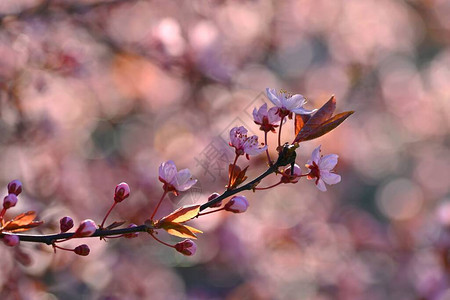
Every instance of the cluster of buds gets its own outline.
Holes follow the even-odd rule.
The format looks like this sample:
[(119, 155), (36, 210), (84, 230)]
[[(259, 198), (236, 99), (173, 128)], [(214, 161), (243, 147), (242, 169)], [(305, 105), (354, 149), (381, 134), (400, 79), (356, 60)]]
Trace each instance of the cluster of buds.
[[(8, 194), (4, 197), (3, 204), (3, 208), (0, 214), (0, 219), (3, 228), (3, 219), (5, 214), (7, 210), (17, 205), (19, 195), (22, 191), (22, 183), (18, 180), (14, 180), (9, 182), (7, 186)], [(18, 236), (12, 235), (5, 235), (3, 241), (7, 246), (13, 247), (19, 244), (20, 240)]]
[[(34, 220), (35, 212), (29, 212), (19, 215), (6, 223), (2, 220), (6, 211), (17, 204), (17, 197), (22, 191), (22, 184), (17, 179), (8, 183), (8, 194), (4, 199), (0, 219), (1, 223), (0, 236), (7, 246), (16, 246), (20, 240), (40, 242), (51, 244), (56, 253), (57, 249), (69, 251), (81, 256), (87, 256), (90, 252), (89, 245), (82, 244), (72, 249), (61, 247), (60, 243), (73, 239), (97, 236), (101, 239), (118, 238), (136, 239), (140, 232), (147, 232), (158, 242), (173, 249), (186, 256), (194, 255), (197, 249), (197, 244), (193, 241), (201, 231), (185, 224), (191, 220), (208, 214), (220, 212), (243, 213), (249, 209), (249, 199), (237, 193), (247, 190), (265, 190), (281, 184), (296, 183), (303, 177), (312, 180), (320, 191), (326, 191), (326, 184), (331, 185), (341, 182), (341, 176), (333, 172), (338, 160), (337, 154), (320, 155), (321, 145), (315, 148), (305, 166), (309, 171), (304, 174), (300, 166), (296, 164), (296, 150), (301, 142), (316, 138), (334, 129), (354, 112), (346, 112), (333, 116), (336, 102), (333, 96), (321, 109), (308, 110), (303, 107), (307, 100), (300, 94), (291, 95), (283, 91), (278, 93), (272, 89), (266, 89), (267, 96), (274, 106), (269, 108), (267, 103), (253, 110), (254, 121), (264, 133), (264, 143), (259, 143), (257, 135), (248, 135), (248, 130), (242, 126), (231, 128), (229, 145), (234, 148), (235, 155), (234, 162), (229, 165), (229, 176), (225, 191), (221, 194), (213, 192), (204, 204), (184, 206), (159, 219), (155, 219), (160, 206), (169, 192), (177, 196), (194, 186), (198, 180), (192, 178), (191, 172), (187, 169), (178, 170), (174, 162), (170, 160), (159, 165), (158, 176), (162, 184), (162, 196), (156, 204), (150, 217), (143, 225), (130, 224), (126, 227), (116, 229), (126, 223), (118, 220), (105, 227), (105, 222), (115, 206), (130, 197), (130, 186), (123, 181), (115, 187), (112, 204), (99, 226), (91, 219), (82, 220), (74, 232), (69, 232), (74, 226), (74, 220), (67, 215), (59, 220), (60, 234), (39, 237), (13, 234), (16, 232), (28, 230), (43, 223)], [(268, 169), (258, 177), (246, 183), (247, 178), (246, 173), (248, 167), (242, 168), (237, 164), (239, 157), (245, 156), (248, 161), (251, 157), (266, 152)], [(292, 143), (281, 143), (281, 132), (285, 123), (295, 117), (295, 137)], [(267, 139), (269, 133), (276, 133), (278, 131), (277, 160), (271, 161)], [(174, 244), (166, 243), (155, 236), (160, 229), (185, 240)], [(282, 175), (278, 182), (268, 187), (259, 187), (261, 181), (271, 174)], [(211, 211), (201, 212), (212, 207)]]

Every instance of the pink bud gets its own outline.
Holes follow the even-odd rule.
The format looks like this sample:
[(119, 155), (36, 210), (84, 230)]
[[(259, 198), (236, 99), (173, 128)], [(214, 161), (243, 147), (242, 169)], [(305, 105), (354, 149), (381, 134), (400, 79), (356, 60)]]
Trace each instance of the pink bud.
[(197, 247), (197, 245), (191, 240), (187, 239), (183, 241), (178, 243), (175, 245), (175, 249), (179, 252), (187, 256), (191, 256), (195, 254)]
[(115, 189), (114, 201), (116, 202), (120, 202), (129, 197), (130, 193), (130, 189), (128, 184), (124, 182), (123, 182), (119, 184), (118, 184)]
[(74, 224), (73, 219), (67, 216), (60, 219), (60, 228), (61, 232), (66, 232), (72, 228), (73, 228)]
[(78, 255), (82, 256), (86, 256), (89, 255), (90, 251), (89, 247), (87, 246), (89, 245), (83, 244), (78, 246), (74, 249), (74, 252)]
[(8, 246), (13, 247), (19, 244), (20, 240), (18, 236), (16, 235), (4, 235), (3, 240), (4, 244)]
[(242, 213), (246, 211), (249, 206), (249, 203), (245, 196), (235, 196), (231, 198), (231, 199), (224, 207), (226, 211), (229, 211), (235, 213)]
[(90, 236), (94, 234), (97, 228), (97, 227), (94, 221), (90, 219), (83, 220), (76, 231), (74, 236), (79, 236), (77, 237), (84, 236)]
[(284, 169), (283, 174), (284, 175), (281, 179), (281, 182), (286, 183), (296, 183), (299, 181), (300, 177), (302, 174), (301, 168), (296, 164), (294, 164), (294, 168), (293, 175), (291, 175), (292, 170), (290, 165)]
[(22, 183), (18, 180), (14, 180), (10, 182), (7, 187), (8, 189), (8, 193), (11, 194), (15, 194), (17, 197), (22, 191)]
[(17, 203), (18, 200), (16, 195), (14, 194), (8, 194), (8, 195), (4, 197), (4, 200), (3, 205), (4, 209), (9, 209), (10, 207), (14, 207)]
[[(134, 238), (138, 237), (139, 233), (140, 232), (132, 232), (134, 233), (130, 233), (124, 234), (125, 239), (126, 238)], [(129, 225), (128, 228), (133, 228), (137, 227), (137, 225), (132, 223), (132, 224)]]
[[(212, 193), (208, 198), (208, 201), (211, 201), (215, 199), (220, 196), (220, 194), (216, 192)], [(211, 207), (220, 207), (222, 205), (222, 201), (220, 201), (210, 206)]]

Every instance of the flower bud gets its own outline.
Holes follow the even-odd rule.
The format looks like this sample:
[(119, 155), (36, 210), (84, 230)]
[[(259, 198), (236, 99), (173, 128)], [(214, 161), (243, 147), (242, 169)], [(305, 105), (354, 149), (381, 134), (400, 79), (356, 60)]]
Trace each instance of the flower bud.
[[(212, 193), (208, 198), (208, 201), (211, 201), (215, 199), (220, 196), (220, 194), (216, 192)], [(220, 207), (222, 205), (222, 201), (220, 201), (210, 206), (211, 208), (216, 207)]]
[(22, 191), (22, 183), (18, 180), (14, 180), (10, 182), (7, 187), (9, 195), (10, 194), (15, 194), (17, 197)]
[(20, 240), (18, 236), (16, 235), (4, 235), (3, 240), (4, 244), (8, 246), (13, 247), (19, 244)]
[(94, 221), (90, 219), (85, 219), (87, 220), (82, 221), (75, 233), (75, 236), (79, 237), (84, 236), (90, 236), (94, 234), (97, 228), (97, 227)]
[(191, 256), (195, 254), (197, 247), (197, 245), (191, 240), (187, 239), (183, 241), (176, 244), (175, 247), (176, 250), (184, 255), (189, 256)]
[(118, 184), (115, 189), (114, 200), (116, 202), (120, 202), (129, 197), (130, 193), (130, 189), (128, 184), (124, 182), (123, 182), (119, 184)]
[(249, 203), (245, 196), (235, 196), (231, 198), (231, 199), (224, 207), (226, 211), (229, 211), (235, 213), (242, 213), (246, 211), (249, 206)]
[(86, 256), (89, 255), (90, 251), (90, 249), (87, 244), (83, 244), (78, 246), (74, 249), (74, 252), (78, 255), (82, 256)]
[(4, 200), (3, 205), (4, 209), (9, 209), (10, 207), (14, 207), (17, 203), (18, 200), (16, 195), (14, 194), (8, 194), (8, 195), (4, 197)]
[(281, 182), (286, 183), (296, 183), (299, 181), (300, 177), (302, 174), (301, 168), (296, 164), (294, 164), (294, 170), (292, 175), (291, 173), (292, 171), (291, 166), (288, 166), (288, 167), (284, 169), (283, 174), (284, 175), (281, 179)]
[(66, 232), (72, 228), (73, 228), (74, 224), (73, 219), (67, 216), (60, 219), (60, 229), (62, 233)]
[[(134, 233), (130, 233), (124, 234), (125, 239), (126, 238), (134, 238), (138, 237), (139, 233), (140, 232), (132, 232)], [(132, 224), (129, 225), (128, 228), (133, 228), (137, 227), (137, 225), (132, 223)]]

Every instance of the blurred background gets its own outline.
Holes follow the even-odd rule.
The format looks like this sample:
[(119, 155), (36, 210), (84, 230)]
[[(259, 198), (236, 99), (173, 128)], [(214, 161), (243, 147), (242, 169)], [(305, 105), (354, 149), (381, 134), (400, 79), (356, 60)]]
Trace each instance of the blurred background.
[[(132, 240), (87, 240), (92, 253), (84, 258), (43, 245), (21, 243), (20, 250), (0, 245), (0, 296), (6, 299), (450, 299), (449, 271), (450, 227), (450, 2), (445, 0), (378, 0), (201, 1), (3, 0), (0, 4), (0, 182), (6, 195), (6, 183), (19, 178), (25, 187), (17, 206), (8, 212), (8, 217), (33, 209), (45, 224), (29, 233), (57, 233), (59, 218), (70, 214), (77, 223), (88, 217), (100, 222), (112, 202), (115, 185), (124, 180), (131, 186), (131, 197), (119, 205), (109, 219), (141, 224), (151, 213), (163, 190), (156, 171), (161, 161), (174, 160), (179, 169), (188, 167), (199, 181), (195, 187), (180, 196), (167, 198), (161, 208), (160, 217), (183, 204), (204, 203), (210, 193), (224, 191), (227, 167), (234, 155), (227, 145), (229, 128), (241, 124), (263, 139), (251, 117), (252, 108), (268, 101), (264, 93), (266, 86), (304, 95), (308, 100), (307, 109), (319, 107), (333, 94), (337, 97), (337, 112), (354, 109), (356, 113), (330, 134), (303, 144), (297, 151), (297, 163), (303, 168), (313, 149), (322, 144), (322, 154), (336, 153), (340, 156), (336, 171), (343, 179), (323, 194), (308, 180), (257, 193), (247, 192), (251, 208), (243, 214), (218, 213), (190, 222), (205, 233), (199, 236), (197, 255), (187, 258), (144, 235)], [(266, 168), (263, 156), (237, 162), (242, 167), (250, 164), (248, 175), (252, 179)], [(293, 121), (286, 124), (282, 140), (293, 141)], [(180, 240), (161, 234), (161, 238), (174, 243)], [(269, 185), (279, 178), (266, 179), (261, 185)], [(274, 146), (275, 138), (272, 134), (268, 146)], [(80, 242), (67, 242), (68, 248)]]

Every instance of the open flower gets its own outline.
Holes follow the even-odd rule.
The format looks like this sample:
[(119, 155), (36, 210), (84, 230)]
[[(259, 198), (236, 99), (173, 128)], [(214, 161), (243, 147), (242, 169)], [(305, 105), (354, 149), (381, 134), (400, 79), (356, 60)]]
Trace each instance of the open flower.
[(247, 159), (249, 159), (249, 155), (257, 155), (263, 152), (267, 149), (267, 145), (259, 149), (258, 137), (255, 135), (248, 138), (247, 133), (248, 132), (246, 128), (242, 126), (238, 127), (234, 127), (230, 132), (230, 141), (229, 145), (235, 148), (236, 155), (246, 155)]
[(164, 183), (164, 188), (165, 190), (174, 192), (175, 196), (179, 194), (179, 192), (185, 191), (189, 189), (196, 184), (197, 180), (192, 178), (190, 171), (187, 169), (185, 169), (178, 171), (173, 161), (169, 160), (169, 161), (162, 163), (159, 168), (159, 180)]
[(309, 179), (315, 179), (315, 183), (318, 189), (322, 191), (327, 191), (325, 183), (329, 185), (336, 184), (341, 181), (341, 176), (332, 172), (332, 169), (336, 166), (338, 159), (338, 155), (334, 154), (330, 154), (322, 157), (320, 155), (320, 151), (321, 146), (319, 146), (313, 150), (311, 160), (310, 159), (305, 166), (311, 170), (307, 177)]
[(284, 92), (277, 93), (274, 89), (267, 88), (266, 91), (269, 99), (278, 109), (278, 113), (280, 117), (286, 117), (292, 113), (301, 114), (312, 114), (317, 110), (307, 110), (302, 107), (306, 104), (306, 100), (301, 94), (296, 94), (291, 96)]
[(265, 102), (258, 110), (254, 107), (253, 114), (254, 122), (259, 125), (260, 125), (260, 130), (266, 132), (270, 131), (275, 132), (275, 128), (279, 126), (279, 121), (280, 123), (281, 118), (278, 114), (278, 109), (277, 107), (273, 107), (268, 110), (267, 109), (267, 105)]

